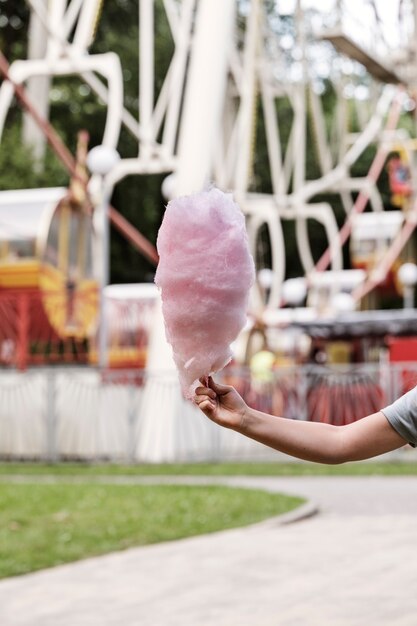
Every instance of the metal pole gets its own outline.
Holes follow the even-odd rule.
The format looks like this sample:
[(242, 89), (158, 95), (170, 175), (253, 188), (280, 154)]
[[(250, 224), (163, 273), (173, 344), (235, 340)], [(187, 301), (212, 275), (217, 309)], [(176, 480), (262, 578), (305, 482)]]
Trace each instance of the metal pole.
[[(414, 27), (414, 35), (413, 39), (414, 45), (414, 55), (411, 57), (414, 59), (416, 58), (417, 50), (417, 0), (413, 0), (413, 7)], [(413, 71), (413, 76), (415, 76), (415, 71)], [(415, 70), (415, 64), (413, 69)]]
[(104, 175), (100, 181), (101, 186), (99, 211), (101, 231), (101, 266), (102, 270), (101, 277), (100, 304), (100, 318), (98, 343), (99, 353), (99, 365), (101, 369), (107, 368), (108, 362), (108, 322), (106, 308), (105, 288), (109, 283), (109, 262), (110, 242), (109, 219), (109, 193), (106, 188)]
[[(35, 166), (38, 171), (42, 170), (46, 147), (46, 139), (44, 134), (29, 113), (25, 113), (23, 120), (23, 140), (25, 144), (32, 147), (35, 160)], [(27, 92), (32, 101), (36, 103), (36, 108), (44, 119), (48, 119), (49, 113), (49, 93), (51, 80), (49, 76), (45, 75), (43, 76), (32, 76), (27, 82)], [(28, 44), (28, 59), (39, 59), (44, 57), (46, 52), (47, 42), (46, 29), (36, 13), (32, 9), (30, 18)], [(46, 10), (47, 4), (46, 0), (41, 0)]]
[(131, 463), (135, 463), (136, 443), (135, 428), (138, 415), (135, 400), (135, 387), (132, 373), (130, 373), (128, 391), (128, 409), (127, 413), (128, 431), (127, 454), (127, 461)]
[(246, 193), (250, 182), (252, 154), (254, 148), (255, 124), (257, 89), (257, 67), (259, 42), (261, 35), (261, 8), (259, 0), (252, 0), (251, 4), (250, 13), (247, 19), (244, 47), (241, 102), (239, 113), (238, 143), (239, 147), (237, 156), (235, 180), (235, 190), (239, 197)]
[(415, 287), (407, 285), (409, 286), (404, 286), (403, 291), (403, 308), (405, 309), (409, 309), (414, 307), (414, 288)]
[(202, 190), (209, 180), (212, 173), (213, 160), (219, 132), (225, 98), (228, 70), (228, 56), (233, 40), (233, 32), (235, 20), (235, 0), (200, 0), (197, 9), (190, 61), (178, 142), (178, 165), (174, 195), (183, 195)]
[(143, 139), (140, 145), (140, 155), (145, 158), (149, 158), (151, 149), (152, 139), (152, 116), (154, 101), (154, 88), (153, 84), (154, 76), (154, 0), (140, 0), (139, 7), (139, 37), (140, 51), (139, 58), (139, 115), (140, 127), (143, 134)]
[[(306, 140), (306, 74), (307, 70), (306, 63), (306, 52), (304, 12), (302, 7), (301, 0), (298, 0), (295, 13), (297, 33), (297, 43), (301, 56), (300, 66), (302, 71), (301, 78), (298, 85), (296, 85), (294, 94), (295, 114), (294, 134), (293, 138), (296, 157), (294, 164), (293, 181), (294, 191), (297, 192), (304, 186), (305, 180)], [(306, 221), (303, 220), (301, 234), (303, 239), (307, 239)]]
[(18, 310), (17, 325), (18, 330), (17, 339), (18, 343), (16, 364), (18, 369), (22, 371), (27, 368), (28, 363), (29, 333), (29, 295), (24, 293), (17, 296), (17, 312)]
[(56, 375), (54, 371), (50, 369), (46, 373), (47, 393), (46, 426), (46, 450), (47, 460), (50, 462), (56, 462), (58, 456), (56, 442), (56, 408), (55, 404), (56, 396)]

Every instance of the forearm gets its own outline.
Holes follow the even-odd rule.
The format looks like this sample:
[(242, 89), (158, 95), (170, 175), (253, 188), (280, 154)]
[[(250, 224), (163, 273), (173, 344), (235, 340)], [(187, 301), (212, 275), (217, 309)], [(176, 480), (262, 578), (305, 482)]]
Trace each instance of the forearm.
[(396, 449), (402, 446), (407, 442), (392, 428), (381, 411), (344, 426), (335, 426), (328, 424), (276, 417), (263, 413), (247, 407), (239, 426), (234, 429), (246, 436), (277, 450), (304, 460), (329, 464), (334, 464), (367, 459)]
[(242, 434), (261, 443), (277, 450), (304, 460), (329, 464), (341, 463), (345, 460), (344, 453), (343, 433), (341, 428), (329, 424), (315, 423), (272, 416), (248, 407), (240, 426), (234, 429)]
[(407, 442), (392, 426), (382, 411), (370, 415), (346, 425), (341, 426), (276, 417), (249, 408), (233, 387), (217, 384), (209, 377), (209, 387), (197, 387), (195, 401), (202, 411), (217, 424), (234, 430), (248, 437), (272, 448), (301, 459), (320, 463), (333, 464), (370, 458), (403, 446)]

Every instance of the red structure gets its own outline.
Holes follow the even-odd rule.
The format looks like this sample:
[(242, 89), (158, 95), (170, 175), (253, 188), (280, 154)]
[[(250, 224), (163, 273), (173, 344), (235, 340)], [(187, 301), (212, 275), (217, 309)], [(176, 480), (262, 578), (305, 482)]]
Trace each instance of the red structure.
[(40, 365), (61, 363), (88, 363), (88, 340), (74, 337), (60, 337), (51, 325), (44, 308), (40, 291), (35, 288), (0, 290), (0, 314), (2, 321), (0, 328), (0, 365), (7, 366), (14, 366), (22, 371), (32, 365)]
[[(386, 341), (389, 349), (389, 357), (390, 363), (403, 363), (401, 371), (401, 384), (402, 386), (401, 393), (405, 393), (414, 387), (417, 383), (415, 365), (417, 361), (417, 336), (406, 336), (402, 337), (391, 337)], [(411, 367), (406, 367), (408, 362)]]

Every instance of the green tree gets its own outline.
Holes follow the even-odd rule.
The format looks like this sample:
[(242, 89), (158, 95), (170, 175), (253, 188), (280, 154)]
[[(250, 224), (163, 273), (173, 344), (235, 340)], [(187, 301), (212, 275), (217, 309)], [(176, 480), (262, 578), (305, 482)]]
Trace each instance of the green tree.
[[(111, 50), (119, 55), (123, 69), (124, 103), (134, 117), (138, 117), (138, 0), (114, 0), (105, 3), (98, 18), (96, 36), (91, 53), (102, 53)], [(51, 103), (51, 123), (69, 148), (75, 154), (77, 132), (84, 127), (90, 132), (90, 148), (100, 143), (104, 128), (106, 109), (89, 87), (78, 77), (54, 78), (50, 94)], [(20, 137), (21, 111), (15, 102), (7, 118), (7, 125), (0, 147), (0, 189), (26, 188), (67, 184), (69, 176), (52, 151), (48, 150), (43, 171), (39, 172), (35, 167), (31, 150), (22, 144)], [(115, 207), (150, 240), (154, 243), (164, 210), (164, 201), (161, 195), (161, 185), (164, 175), (127, 177), (117, 185), (112, 200)], [(0, 1), (0, 46), (9, 61), (26, 57), (29, 11), (25, 0), (10, 2)], [(152, 279), (155, 268), (116, 231), (111, 229), (111, 282), (135, 282)], [(264, 193), (270, 193), (272, 187), (267, 152), (264, 120), (261, 105), (258, 101), (253, 151), (253, 180), (252, 189)], [(155, 93), (158, 94), (172, 55), (173, 42), (161, 0), (155, 2), (156, 27), (155, 66)], [(295, 243), (293, 222), (285, 221), (283, 225), (289, 264), (289, 276), (296, 275), (302, 272)], [(284, 153), (293, 116), (289, 99), (283, 98), (277, 102), (277, 112)], [(271, 24), (278, 34), (294, 35), (294, 24), (291, 17), (277, 19), (274, 0), (267, 0), (265, 6), (271, 19)], [(318, 176), (316, 147), (313, 138), (311, 120), (307, 121), (307, 179)], [(336, 96), (330, 82), (324, 79), (322, 100), (328, 127), (333, 114)], [(309, 226), (315, 253), (319, 259), (327, 244), (323, 228), (311, 220)], [(127, 130), (122, 129), (118, 148), (124, 158), (137, 156), (137, 144)], [(353, 176), (362, 176), (367, 173), (375, 151), (369, 147), (361, 156), (352, 170)], [(330, 202), (340, 225), (345, 219), (339, 196), (327, 194), (313, 200)], [(379, 181), (385, 204), (389, 203), (390, 195), (385, 170)], [(248, 0), (239, 0), (242, 16), (248, 8)], [(409, 127), (412, 121), (406, 116), (401, 123)], [(345, 260), (348, 264), (348, 247), (344, 248)], [(290, 51), (286, 51), (287, 63), (291, 62)]]
[[(119, 55), (123, 69), (124, 101), (131, 114), (138, 118), (138, 0), (116, 0), (105, 4), (98, 18), (96, 36), (91, 52), (98, 53), (113, 51)], [(90, 136), (90, 148), (101, 143), (105, 121), (106, 109), (89, 87), (78, 77), (58, 77), (53, 80), (50, 93), (50, 122), (74, 155), (78, 131), (85, 127)], [(68, 184), (68, 175), (53, 152), (48, 150), (43, 171), (38, 172), (34, 164), (32, 151), (22, 143), (20, 132), (22, 114), (19, 106), (15, 103), (9, 112), (0, 150), (0, 189), (13, 189)], [(112, 200), (114, 206), (149, 239), (154, 243), (164, 210), (160, 188), (164, 175), (150, 176), (133, 176), (125, 179), (116, 187)], [(14, 3), (0, 2), (0, 42), (2, 50), (10, 62), (26, 56), (29, 13), (25, 0), (18, 0)], [(113, 228), (111, 234), (111, 282), (137, 282), (153, 279), (154, 267)], [(173, 44), (161, 0), (155, 5), (156, 29), (155, 66), (158, 70), (155, 79), (155, 94), (159, 92), (172, 52)], [(123, 129), (117, 149), (123, 157), (132, 157), (137, 155), (137, 144), (127, 131)]]

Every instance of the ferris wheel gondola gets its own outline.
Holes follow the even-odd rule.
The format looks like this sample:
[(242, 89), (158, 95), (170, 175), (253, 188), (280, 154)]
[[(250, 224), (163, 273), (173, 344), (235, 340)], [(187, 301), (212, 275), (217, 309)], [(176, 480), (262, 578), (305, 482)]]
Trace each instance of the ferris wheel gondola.
[(60, 337), (75, 337), (79, 339), (89, 337), (94, 332), (97, 320), (99, 292), (98, 283), (94, 276), (93, 259), (93, 227), (91, 215), (87, 213), (85, 207), (76, 203), (66, 194), (52, 210), (46, 220), (43, 234), (40, 238), (39, 253), (39, 262), (40, 266), (39, 283), (43, 305), (50, 323)]
[(49, 188), (0, 192), (0, 291), (36, 292), (40, 297), (46, 316), (55, 333), (62, 339), (73, 337), (78, 339), (90, 337), (95, 328), (98, 309), (98, 283), (94, 276), (93, 263), (93, 233), (92, 218), (82, 207), (73, 202), (65, 188)]
[(0, 334), (0, 346), (6, 342), (12, 349), (6, 360), (23, 369), (30, 363), (43, 363), (46, 357), (53, 360), (64, 357), (65, 361), (78, 360), (87, 361), (88, 340), (92, 338), (97, 328), (100, 295), (94, 260), (95, 241), (91, 205), (87, 190), (86, 156), (87, 152), (88, 134), (83, 130), (78, 137), (76, 161), (69, 188), (59, 187), (9, 191), (0, 192), (0, 304), (3, 314), (16, 318), (14, 330)]

